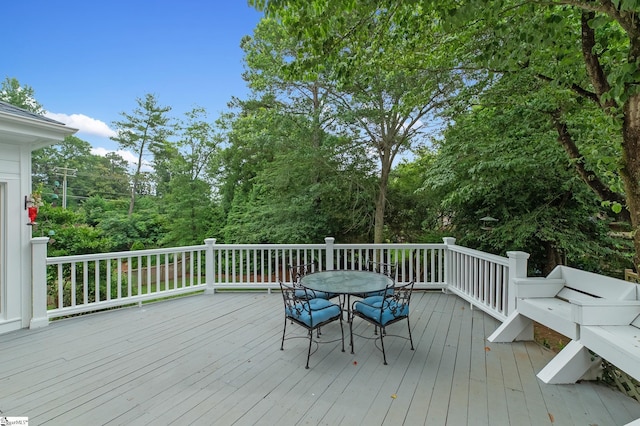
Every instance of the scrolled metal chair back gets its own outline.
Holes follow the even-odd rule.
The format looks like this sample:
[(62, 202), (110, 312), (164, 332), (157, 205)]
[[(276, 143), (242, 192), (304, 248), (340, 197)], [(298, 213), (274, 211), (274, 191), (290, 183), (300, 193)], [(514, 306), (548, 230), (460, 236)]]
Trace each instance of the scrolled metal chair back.
[(395, 280), (396, 276), (397, 268), (397, 263), (392, 263), (394, 264), (373, 261), (369, 261), (367, 265), (367, 269), (368, 271), (380, 273), (389, 277)]
[(407, 284), (393, 287), (393, 292), (387, 292), (387, 295), (384, 301), (383, 309), (388, 308), (394, 317), (400, 316), (404, 313), (408, 314), (408, 308), (410, 303), (411, 295), (413, 290), (414, 282), (411, 282)]
[(309, 305), (308, 298), (300, 297), (300, 289), (280, 282), (281, 291), (283, 298), (286, 316), (295, 315), (300, 315), (304, 313), (311, 314)]
[(299, 265), (290, 265), (289, 269), (290, 271), (291, 282), (295, 285), (297, 285), (302, 277), (310, 273), (315, 272), (316, 268), (315, 262), (308, 263)]

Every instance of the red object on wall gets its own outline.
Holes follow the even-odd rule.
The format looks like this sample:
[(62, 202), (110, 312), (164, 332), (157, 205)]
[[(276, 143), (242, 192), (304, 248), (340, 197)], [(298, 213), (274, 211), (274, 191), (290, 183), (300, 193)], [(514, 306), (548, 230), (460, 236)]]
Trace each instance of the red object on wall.
[(34, 224), (37, 217), (38, 211), (38, 207), (36, 206), (29, 206), (28, 209), (28, 214), (30, 222), (29, 224)]

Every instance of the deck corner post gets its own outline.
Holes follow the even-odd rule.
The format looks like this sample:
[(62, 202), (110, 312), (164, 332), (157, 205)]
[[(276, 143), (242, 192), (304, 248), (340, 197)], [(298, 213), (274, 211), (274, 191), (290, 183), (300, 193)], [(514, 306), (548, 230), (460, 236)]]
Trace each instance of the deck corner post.
[(453, 265), (454, 259), (450, 250), (449, 247), (455, 245), (456, 238), (452, 237), (444, 237), (443, 241), (445, 245), (444, 256), (444, 263), (443, 267), (444, 277), (444, 283), (446, 286), (446, 290), (451, 284), (451, 273), (453, 270)]
[(204, 240), (206, 245), (205, 268), (205, 281), (206, 285), (205, 294), (215, 294), (214, 283), (214, 246), (216, 242), (216, 238), (208, 238)]
[(32, 265), (31, 264), (32, 275), (32, 310), (29, 328), (33, 329), (47, 326), (49, 322), (47, 314), (47, 267), (46, 265), (48, 237), (35, 237), (31, 239)]
[(325, 251), (326, 259), (326, 270), (333, 270), (334, 268), (334, 248), (335, 238), (333, 237), (325, 237), (325, 241), (326, 247)]
[(443, 241), (445, 245), (455, 245), (456, 239), (455, 237), (443, 237)]
[(505, 311), (507, 316), (514, 312), (516, 308), (516, 295), (514, 278), (527, 278), (528, 260), (531, 254), (520, 251), (508, 251), (507, 255), (509, 259), (509, 272), (507, 293), (507, 306)]

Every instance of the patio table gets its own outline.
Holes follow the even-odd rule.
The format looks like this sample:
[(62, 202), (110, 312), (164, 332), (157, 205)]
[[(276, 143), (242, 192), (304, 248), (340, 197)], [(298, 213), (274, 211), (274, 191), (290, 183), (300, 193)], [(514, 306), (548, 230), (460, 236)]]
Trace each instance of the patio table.
[(330, 293), (354, 295), (384, 290), (388, 285), (392, 285), (394, 282), (391, 278), (383, 274), (369, 271), (351, 270), (327, 270), (308, 274), (300, 278), (300, 284), (312, 290)]
[(386, 287), (394, 284), (394, 280), (386, 275), (376, 272), (356, 270), (329, 270), (311, 273), (301, 277), (300, 284), (305, 287), (315, 291), (337, 294), (345, 297), (347, 316), (348, 321), (351, 321), (351, 315), (350, 296), (380, 291), (384, 291)]

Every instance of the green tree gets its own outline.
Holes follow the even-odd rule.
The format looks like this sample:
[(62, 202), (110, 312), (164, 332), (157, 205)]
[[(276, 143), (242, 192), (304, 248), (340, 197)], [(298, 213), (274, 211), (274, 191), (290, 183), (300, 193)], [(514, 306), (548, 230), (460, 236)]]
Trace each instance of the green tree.
[(40, 207), (38, 217), (38, 224), (34, 232), (51, 238), (48, 248), (48, 256), (62, 256), (108, 252), (113, 249), (113, 242), (109, 236), (98, 229), (83, 223), (82, 216), (78, 213), (68, 209), (55, 208), (46, 202)]
[(126, 160), (114, 152), (109, 152), (104, 157), (100, 156), (94, 156), (95, 161), (91, 166), (91, 171), (85, 176), (90, 179), (85, 179), (84, 172), (79, 174), (80, 178), (77, 182), (81, 182), (89, 184), (84, 191), (84, 195), (88, 197), (97, 196), (103, 197), (107, 199), (119, 199), (123, 197), (129, 197), (130, 191), (130, 186), (129, 166)]
[(172, 133), (170, 119), (166, 114), (172, 109), (168, 107), (163, 107), (158, 104), (157, 100), (153, 94), (146, 94), (144, 98), (136, 98), (137, 106), (131, 114), (122, 112), (123, 120), (114, 122), (117, 136), (110, 138), (119, 144), (120, 149), (132, 150), (137, 157), (136, 167), (132, 179), (132, 187), (128, 215), (132, 216), (141, 181), (142, 169), (146, 155), (150, 154), (154, 157), (149, 164), (153, 164), (157, 159), (159, 163), (165, 160), (165, 156), (170, 148), (168, 138)]
[(307, 243), (317, 241), (330, 234), (344, 240), (359, 241), (371, 226), (374, 187), (370, 182), (375, 168), (358, 150), (348, 149), (351, 145), (334, 136), (323, 136), (319, 147), (311, 136), (314, 128), (313, 121), (300, 114), (291, 114), (287, 107), (280, 110), (275, 102), (270, 108), (263, 108), (264, 102), (241, 102), (243, 108), (229, 124), (228, 145), (222, 152), (221, 182), (226, 182), (220, 189), (227, 217), (224, 236), (226, 242), (242, 241), (282, 243), (287, 242)]
[[(241, 43), (245, 53), (246, 70), (244, 77), (253, 91), (251, 99), (245, 101), (235, 100), (233, 105), (238, 112), (229, 114), (220, 121), (220, 128), (227, 130), (228, 146), (222, 153), (220, 194), (223, 208), (229, 213), (224, 235), (238, 241), (273, 242), (306, 242), (315, 241), (329, 234), (338, 236), (363, 233), (361, 224), (370, 225), (369, 205), (363, 204), (362, 190), (342, 191), (342, 187), (351, 184), (354, 188), (367, 186), (368, 174), (357, 172), (370, 166), (370, 161), (352, 147), (349, 139), (330, 134), (336, 123), (335, 90), (322, 74), (306, 81), (294, 80), (282, 72), (283, 66), (289, 59), (298, 55), (295, 40), (287, 38), (283, 28), (275, 21), (266, 19), (260, 22), (252, 37), (245, 37)], [(345, 217), (345, 205), (353, 209), (355, 220)], [(346, 201), (352, 194), (354, 199)]]
[(22, 86), (16, 78), (12, 78), (6, 77), (0, 86), (0, 100), (34, 113), (41, 115), (45, 112), (42, 106), (35, 98), (33, 88), (27, 85)]
[[(57, 205), (63, 205), (75, 206), (80, 197), (84, 194), (83, 185), (90, 185), (102, 177), (91, 179), (77, 179), (78, 173), (88, 173), (93, 169), (92, 165), (96, 162), (98, 157), (91, 153), (91, 145), (87, 142), (74, 136), (67, 136), (61, 143), (42, 148), (32, 153), (32, 173), (34, 185), (43, 185), (45, 199), (50, 199)], [(67, 176), (66, 182), (63, 180)]]
[(253, 37), (245, 36), (240, 44), (244, 52), (245, 71), (243, 76), (252, 90), (257, 103), (251, 107), (276, 108), (281, 112), (309, 117), (311, 124), (309, 138), (313, 146), (321, 147), (326, 132), (336, 124), (336, 92), (334, 84), (325, 73), (316, 73), (305, 80), (293, 78), (284, 71), (291, 59), (299, 56), (300, 47), (296, 40), (289, 36), (286, 29), (275, 20), (264, 18), (258, 24), (254, 31)]
[[(280, 19), (277, 27), (268, 17), (259, 24), (247, 61), (254, 71), (247, 73), (255, 87), (272, 88), (281, 100), (283, 91), (289, 97), (292, 92), (307, 88), (306, 98), (315, 102), (315, 109), (306, 113), (317, 123), (328, 123), (323, 127), (315, 126), (311, 134), (316, 141), (323, 132), (328, 130), (339, 136), (346, 135), (353, 144), (379, 161), (377, 196), (375, 200), (374, 242), (382, 242), (383, 236), (388, 181), (392, 167), (398, 155), (410, 149), (425, 127), (422, 119), (445, 106), (446, 96), (455, 86), (455, 74), (448, 75), (442, 72), (443, 56), (433, 55), (429, 58), (441, 68), (437, 72), (408, 66), (409, 61), (408, 49), (416, 41), (398, 37), (396, 26), (390, 26), (387, 13), (393, 13), (383, 9), (365, 9), (361, 14), (359, 9), (350, 9), (339, 14), (330, 14), (331, 6), (326, 4), (310, 6), (296, 3), (296, 12), (285, 11), (286, 19)], [(434, 30), (429, 38), (432, 47), (440, 43), (439, 34)], [(320, 41), (306, 36), (310, 33), (322, 37)], [(313, 33), (316, 27), (321, 27), (324, 33)], [(314, 48), (319, 42), (323, 47), (318, 52)], [(327, 55), (326, 46), (331, 46), (331, 53)], [(356, 28), (354, 22), (364, 24)], [(412, 19), (412, 14), (406, 14), (407, 19)]]
[[(417, 74), (409, 75), (399, 70), (388, 70), (387, 76), (379, 67), (367, 69), (376, 69), (377, 75), (358, 72), (358, 76), (353, 75), (357, 81), (369, 80), (368, 86), (364, 87), (355, 84), (350, 86), (349, 93), (343, 99), (344, 116), (349, 117), (356, 128), (354, 139), (366, 152), (375, 151), (379, 164), (377, 191), (375, 202), (374, 243), (383, 243), (386, 213), (388, 202), (388, 187), (394, 163), (400, 154), (410, 151), (422, 139), (425, 126), (422, 120), (435, 110), (443, 107), (442, 88), (434, 81), (428, 84), (425, 79), (432, 79), (428, 75), (418, 76)], [(421, 99), (417, 105), (414, 90), (418, 88), (431, 98), (429, 102)]]
[(166, 222), (164, 218), (159, 212), (158, 206), (156, 200), (151, 197), (140, 197), (137, 201), (137, 207), (135, 212), (130, 215), (125, 213), (120, 209), (115, 207), (123, 207), (127, 204), (120, 201), (111, 202), (113, 207), (104, 212), (99, 221), (96, 228), (106, 235), (109, 235), (113, 243), (114, 250), (119, 251), (124, 251), (131, 250), (135, 248), (144, 249), (156, 248), (161, 246), (161, 242), (166, 232)]
[(426, 171), (431, 169), (438, 156), (428, 148), (417, 149), (414, 156), (401, 162), (392, 170), (389, 182), (388, 201), (389, 206), (386, 210), (385, 227), (385, 233), (390, 241), (397, 242), (428, 242), (439, 243), (450, 231), (445, 225), (447, 218), (443, 217), (440, 205), (441, 200), (438, 195), (424, 185)]
[[(459, 237), (461, 243), (501, 255), (512, 247), (525, 247), (531, 253), (530, 266), (534, 273), (547, 275), (557, 264), (567, 264), (600, 272), (605, 268), (618, 274), (625, 260), (617, 251), (616, 243), (608, 235), (608, 220), (595, 195), (588, 189), (571, 168), (564, 154), (554, 142), (555, 133), (549, 128), (547, 118), (524, 105), (520, 108), (478, 107), (464, 115), (459, 115), (455, 123), (446, 131), (433, 167), (428, 170), (426, 183), (441, 201), (441, 208), (450, 221), (451, 231)], [(484, 217), (497, 218), (498, 222), (482, 223)]]
[(186, 114), (186, 119), (180, 122), (178, 129), (180, 136), (177, 142), (178, 152), (170, 164), (172, 178), (169, 183), (167, 194), (163, 198), (168, 226), (168, 231), (163, 240), (162, 244), (187, 245), (198, 244), (208, 237), (211, 230), (215, 209), (213, 205), (212, 180), (207, 173), (207, 166), (217, 154), (218, 150), (219, 138), (214, 132), (214, 128), (207, 120), (206, 110), (197, 107)]
[(52, 201), (56, 198), (55, 205), (62, 205), (64, 179), (67, 175), (66, 190), (67, 206), (72, 207), (76, 206), (83, 200), (96, 195), (102, 196), (110, 199), (129, 196), (129, 182), (128, 165), (125, 160), (115, 153), (110, 153), (103, 157), (91, 153), (91, 145), (87, 142), (74, 136), (68, 136), (60, 143), (37, 150), (32, 153), (32, 173), (34, 185), (42, 185), (44, 191), (45, 199)]
[[(377, 15), (377, 9), (392, 11), (387, 15), (390, 23), (409, 40), (430, 40), (426, 31), (434, 19), (446, 29), (450, 38), (449, 51), (458, 59), (457, 72), (466, 75), (473, 72), (466, 80), (474, 90), (483, 90), (503, 75), (523, 72), (545, 82), (550, 87), (571, 91), (573, 97), (549, 98), (544, 108), (561, 144), (571, 159), (578, 176), (605, 202), (611, 204), (616, 211), (626, 206), (632, 224), (636, 256), (640, 251), (640, 150), (640, 114), (635, 113), (640, 107), (638, 60), (640, 53), (640, 3), (636, 1), (605, 0), (597, 3), (588, 0), (539, 2), (535, 1), (516, 2), (512, 1), (477, 0), (446, 4), (432, 0), (385, 1), (377, 2), (334, 0), (305, 2), (298, 0), (255, 0), (250, 3), (277, 17), (290, 26), (298, 24), (298, 40), (304, 40), (307, 49), (302, 66), (309, 70), (341, 53), (330, 40), (332, 21), (319, 18), (348, 13), (357, 9), (359, 13)], [(620, 147), (613, 161), (603, 157), (601, 164), (615, 165), (615, 170), (609, 172), (621, 177), (624, 199), (617, 187), (606, 185), (607, 177), (598, 175), (596, 166), (590, 165), (579, 142), (580, 128), (570, 121), (570, 113), (562, 101), (572, 100), (574, 105), (592, 104), (600, 109), (601, 123), (609, 119), (608, 129), (617, 129), (617, 137), (600, 141), (600, 147)], [(433, 49), (429, 44), (417, 42), (408, 53), (413, 67), (423, 67), (419, 56)], [(474, 101), (466, 89), (460, 91), (461, 108)], [(368, 25), (369, 20), (353, 21), (351, 34)], [(352, 69), (359, 59), (344, 63), (346, 70)], [(410, 12), (419, 19), (406, 19)], [(506, 101), (504, 108), (513, 107)]]

